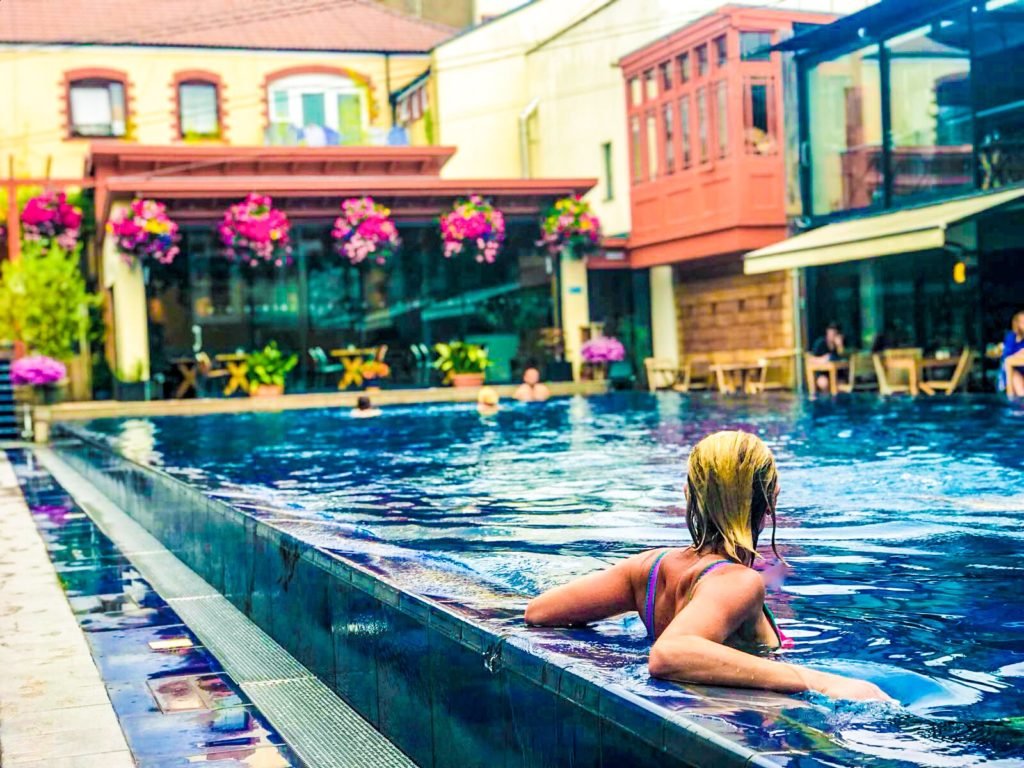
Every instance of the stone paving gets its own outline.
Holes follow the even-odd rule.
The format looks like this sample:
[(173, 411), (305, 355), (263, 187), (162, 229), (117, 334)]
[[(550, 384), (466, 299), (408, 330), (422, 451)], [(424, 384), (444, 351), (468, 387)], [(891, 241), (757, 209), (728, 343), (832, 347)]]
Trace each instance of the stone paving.
[(14, 768), (119, 768), (135, 765), (102, 679), (49, 558), (20, 490), (13, 469), (0, 451), (0, 671), (0, 764)]

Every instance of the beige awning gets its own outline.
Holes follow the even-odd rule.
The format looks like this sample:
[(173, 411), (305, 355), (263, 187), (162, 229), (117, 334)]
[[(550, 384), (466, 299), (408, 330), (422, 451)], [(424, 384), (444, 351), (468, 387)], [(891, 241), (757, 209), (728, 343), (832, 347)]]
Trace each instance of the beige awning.
[(826, 265), (903, 253), (945, 248), (947, 229), (952, 225), (1024, 197), (1024, 188), (1015, 188), (927, 206), (830, 224), (746, 254), (743, 271), (747, 274), (761, 274), (790, 268)]

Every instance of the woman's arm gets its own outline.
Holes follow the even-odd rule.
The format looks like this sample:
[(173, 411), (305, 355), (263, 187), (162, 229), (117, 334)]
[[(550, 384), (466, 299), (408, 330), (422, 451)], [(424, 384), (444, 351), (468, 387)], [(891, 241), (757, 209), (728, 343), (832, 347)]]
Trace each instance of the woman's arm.
[(752, 570), (737, 566), (702, 583), (684, 609), (679, 613), (654, 644), (649, 657), (649, 671), (652, 676), (693, 683), (766, 689), (786, 693), (814, 690), (834, 698), (855, 699), (889, 699), (884, 693), (871, 683), (846, 678), (760, 657), (723, 645), (744, 623), (759, 621), (764, 601), (764, 585), (760, 576)]
[(564, 585), (549, 590), (529, 602), (524, 616), (526, 623), (533, 625), (552, 626), (566, 626), (582, 624), (635, 609), (635, 604), (631, 576), (633, 569), (644, 555), (635, 555), (605, 570), (584, 576)]

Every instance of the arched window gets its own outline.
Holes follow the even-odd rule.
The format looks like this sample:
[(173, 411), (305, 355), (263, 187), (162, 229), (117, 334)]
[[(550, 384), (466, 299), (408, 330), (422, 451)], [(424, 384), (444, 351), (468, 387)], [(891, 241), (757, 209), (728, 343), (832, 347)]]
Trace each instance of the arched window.
[(114, 138), (125, 137), (127, 130), (127, 114), (126, 79), (123, 73), (111, 70), (80, 70), (66, 74), (67, 96), (68, 132), (73, 137), (107, 137)]
[(269, 127), (273, 143), (289, 143), (283, 138), (292, 134), (301, 137), (304, 143), (313, 145), (358, 144), (363, 142), (369, 118), (365, 87), (344, 75), (326, 73), (298, 73), (269, 80), (267, 87)]
[(220, 78), (211, 73), (195, 71), (179, 72), (175, 75), (178, 137), (186, 139), (214, 139), (223, 138), (220, 90)]

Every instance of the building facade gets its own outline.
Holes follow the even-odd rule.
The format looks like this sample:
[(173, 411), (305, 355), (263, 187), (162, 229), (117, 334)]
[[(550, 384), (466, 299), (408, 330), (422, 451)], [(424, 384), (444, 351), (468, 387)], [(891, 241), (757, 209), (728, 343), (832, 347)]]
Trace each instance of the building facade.
[[(165, 394), (175, 391), (177, 360), (201, 350), (209, 354), (254, 349), (272, 340), (301, 356), (294, 387), (317, 384), (309, 350), (386, 344), (396, 384), (422, 383), (423, 372), (414, 351), (455, 337), (488, 344), (496, 361), (491, 378), (510, 381), (529, 360), (551, 357), (541, 337), (560, 320), (550, 269), (537, 246), (540, 216), (558, 197), (588, 192), (592, 180), (442, 179), (441, 170), (455, 150), (431, 146), (429, 50), (455, 30), (401, 14), (369, 0), (288, 8), (263, 0), (245, 6), (191, 0), (151, 7), (124, 0), (98, 0), (87, 14), (68, 13), (66, 3), (42, 0), (31, 16), (6, 3), (0, 9), (0, 76), (10, 85), (0, 96), (5, 115), (0, 144), (4, 151), (7, 240), (11, 258), (19, 257), (19, 199), (44, 190), (82, 189), (90, 218), (82, 266), (105, 299), (106, 373), (94, 376), (97, 391), (111, 375), (163, 382)], [(277, 269), (250, 270), (226, 258), (215, 229), (226, 209), (250, 193), (268, 194), (292, 222), (292, 262)], [(128, 267), (103, 229), (110, 216), (138, 197), (162, 202), (182, 230), (181, 253), (172, 263), (145, 270)], [(330, 231), (344, 199), (368, 195), (391, 209), (404, 244), (389, 265), (351, 264), (335, 250)], [(507, 218), (507, 240), (496, 264), (444, 258), (437, 221), (457, 200), (475, 194), (488, 198)]]
[(675, 361), (681, 356), (793, 348), (793, 283), (784, 271), (754, 278), (742, 275), (742, 254), (786, 236), (782, 57), (770, 47), (802, 30), (828, 22), (832, 16), (731, 6), (723, 8), (625, 57), (621, 62), (627, 109), (632, 230), (629, 239), (629, 265), (634, 269), (649, 269), (654, 292), (653, 349), (656, 357)]
[(1024, 3), (1005, 0), (942, 3), (926, 6), (905, 0), (884, 0), (876, 6), (780, 45), (793, 53), (800, 86), (790, 156), (799, 159), (800, 216), (793, 221), (797, 236), (747, 255), (746, 270), (754, 275), (781, 267), (801, 269), (806, 289), (805, 329), (813, 337), (830, 321), (840, 322), (850, 347), (869, 349), (875, 346), (916, 347), (939, 353), (967, 346), (977, 350), (1000, 340), (1013, 312), (1024, 303), (1024, 273), (1018, 267), (1023, 241), (1017, 210), (1024, 180), (1024, 165), (1020, 163), (1024, 123), (1019, 72), (1024, 61)]

